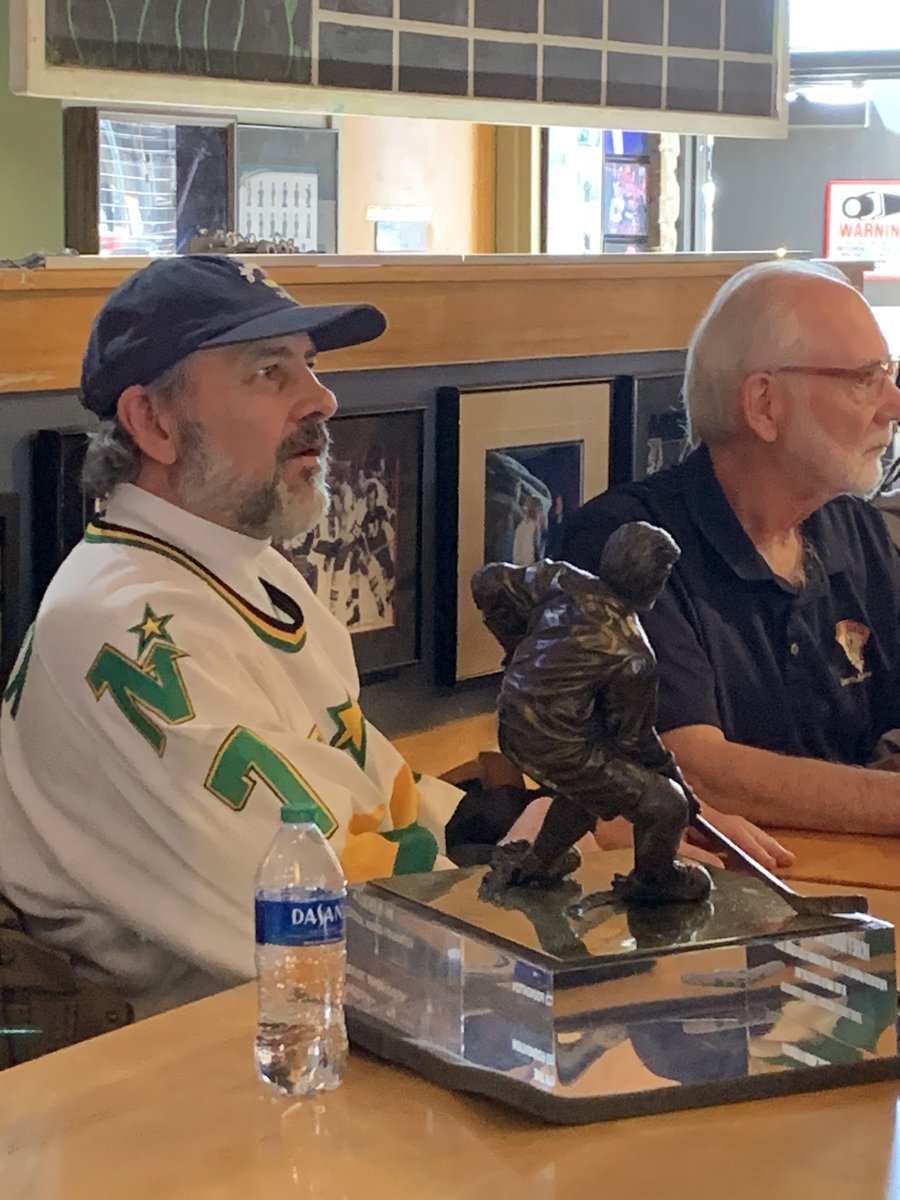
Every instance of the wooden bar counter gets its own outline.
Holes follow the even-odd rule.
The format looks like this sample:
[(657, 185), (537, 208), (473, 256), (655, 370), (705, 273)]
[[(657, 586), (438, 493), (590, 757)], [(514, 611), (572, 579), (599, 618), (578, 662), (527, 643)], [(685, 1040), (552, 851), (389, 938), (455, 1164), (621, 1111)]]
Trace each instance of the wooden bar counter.
[[(757, 1200), (761, 1197), (827, 1200), (895, 1200), (900, 1194), (900, 1080), (797, 1096), (577, 1127), (546, 1126), (484, 1100), (441, 1090), (409, 1073), (354, 1051), (344, 1086), (321, 1099), (293, 1103), (273, 1097), (255, 1078), (251, 1052), (256, 996), (252, 983), (0, 1074), (0, 1196), (8, 1200), (268, 1200), (295, 1196), (317, 1200), (578, 1200), (599, 1195), (671, 1200)], [(869, 891), (873, 911), (900, 923), (900, 892)], [(810, 883), (802, 889), (813, 893), (836, 889)]]
[(900, 838), (803, 832), (790, 830), (772, 830), (773, 834), (796, 855), (795, 863), (783, 874), (792, 881), (806, 881), (844, 884), (849, 886), (870, 887), (897, 892), (900, 898)]
[[(732, 253), (709, 255), (608, 255), (568, 259), (543, 256), (423, 257), (385, 256), (351, 259), (340, 256), (263, 256), (252, 258), (303, 303), (370, 302), (382, 308), (389, 318), (389, 332), (372, 344), (329, 354), (327, 368), (335, 370), (532, 359), (685, 349), (694, 324), (720, 285), (744, 265), (776, 257), (772, 254)], [(76, 388), (91, 322), (111, 291), (148, 259), (85, 258), (51, 260), (43, 270), (0, 270), (0, 393)], [(840, 264), (860, 288), (864, 264)]]

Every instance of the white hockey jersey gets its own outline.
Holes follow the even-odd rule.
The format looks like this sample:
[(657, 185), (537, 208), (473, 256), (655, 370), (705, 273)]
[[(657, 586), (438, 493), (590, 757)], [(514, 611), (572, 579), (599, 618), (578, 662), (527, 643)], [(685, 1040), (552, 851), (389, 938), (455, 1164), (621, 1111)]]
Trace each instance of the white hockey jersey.
[(123, 485), (55, 575), (5, 691), (3, 708), (0, 795), (0, 889), (25, 912), (35, 935), (72, 953), (85, 973), (116, 986), (143, 1016), (253, 977), (253, 879), (275, 829), (281, 804), (295, 795), (310, 795), (351, 882), (401, 871), (429, 869), (442, 849), (443, 828), (461, 794), (438, 779), (415, 779), (406, 762), (360, 712), (358, 680), (349, 636), (287, 561), (270, 545), (199, 519), (135, 486)]

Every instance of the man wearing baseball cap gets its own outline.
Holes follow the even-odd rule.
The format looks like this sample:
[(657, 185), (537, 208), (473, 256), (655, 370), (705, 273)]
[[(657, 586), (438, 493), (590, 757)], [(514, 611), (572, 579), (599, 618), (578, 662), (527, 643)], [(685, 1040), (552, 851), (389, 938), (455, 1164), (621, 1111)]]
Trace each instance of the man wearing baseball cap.
[(337, 402), (314, 372), (317, 353), (370, 341), (383, 333), (386, 318), (373, 306), (301, 306), (254, 265), (229, 256), (197, 255), (155, 261), (129, 279), (111, 296), (96, 320), (84, 359), (81, 399), (102, 421), (86, 455), (85, 482), (105, 505), (52, 581), (6, 692), (2, 721), (4, 787), (0, 789), (0, 888), (26, 916), (29, 932), (72, 955), (86, 976), (115, 986), (142, 1016), (249, 979), (253, 975), (252, 881), (285, 802), (310, 795), (351, 880), (432, 867), (443, 846), (443, 831), (462, 794), (445, 782), (415, 778), (395, 748), (363, 717), (350, 637), (271, 543), (313, 527), (326, 510), (327, 421)]

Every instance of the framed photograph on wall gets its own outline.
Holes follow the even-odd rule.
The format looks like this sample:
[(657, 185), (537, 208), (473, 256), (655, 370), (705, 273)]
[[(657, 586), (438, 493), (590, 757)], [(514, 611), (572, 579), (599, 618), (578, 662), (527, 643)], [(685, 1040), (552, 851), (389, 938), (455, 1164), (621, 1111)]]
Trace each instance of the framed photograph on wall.
[(19, 618), (20, 556), (20, 543), (19, 532), (20, 510), (19, 497), (13, 493), (0, 494), (0, 691), (4, 688), (18, 653), (21, 634)]
[(610, 237), (642, 238), (648, 235), (648, 191), (649, 167), (647, 163), (636, 161), (612, 161), (606, 160), (603, 169), (603, 236)]
[(438, 411), (436, 548), (436, 673), (439, 684), (453, 684), (500, 671), (501, 649), (484, 625), (470, 593), (471, 576), (484, 562), (508, 560), (524, 565), (559, 553), (567, 514), (607, 487), (609, 451), (611, 388), (608, 380), (465, 392), (453, 387), (438, 389)]
[(329, 513), (313, 531), (278, 547), (303, 575), (324, 604), (343, 622), (351, 634), (361, 678), (370, 678), (416, 662), (419, 655), (419, 525), (423, 428), (422, 409), (351, 415), (334, 418), (328, 423), (332, 438), (330, 479), (331, 503)]
[(659, 470), (682, 461), (690, 451), (682, 394), (683, 374), (678, 372), (647, 376), (618, 376), (613, 383), (610, 466), (610, 485), (642, 479)]
[(300, 252), (337, 253), (338, 147), (338, 130), (327, 129), (238, 124), (236, 138), (237, 206), (237, 229), (249, 240), (281, 238), (292, 239)]

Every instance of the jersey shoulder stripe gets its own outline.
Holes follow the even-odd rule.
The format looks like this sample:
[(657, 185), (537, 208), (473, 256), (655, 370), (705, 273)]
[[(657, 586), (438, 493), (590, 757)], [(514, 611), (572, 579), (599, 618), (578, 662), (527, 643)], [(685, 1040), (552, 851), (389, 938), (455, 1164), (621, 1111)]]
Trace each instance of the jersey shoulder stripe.
[(295, 599), (263, 578), (259, 580), (275, 607), (286, 615), (283, 621), (262, 611), (187, 552), (151, 534), (96, 518), (87, 527), (84, 536), (85, 542), (123, 545), (158, 554), (180, 565), (204, 582), (240, 616), (265, 643), (289, 653), (297, 653), (306, 642), (306, 629), (302, 609)]

